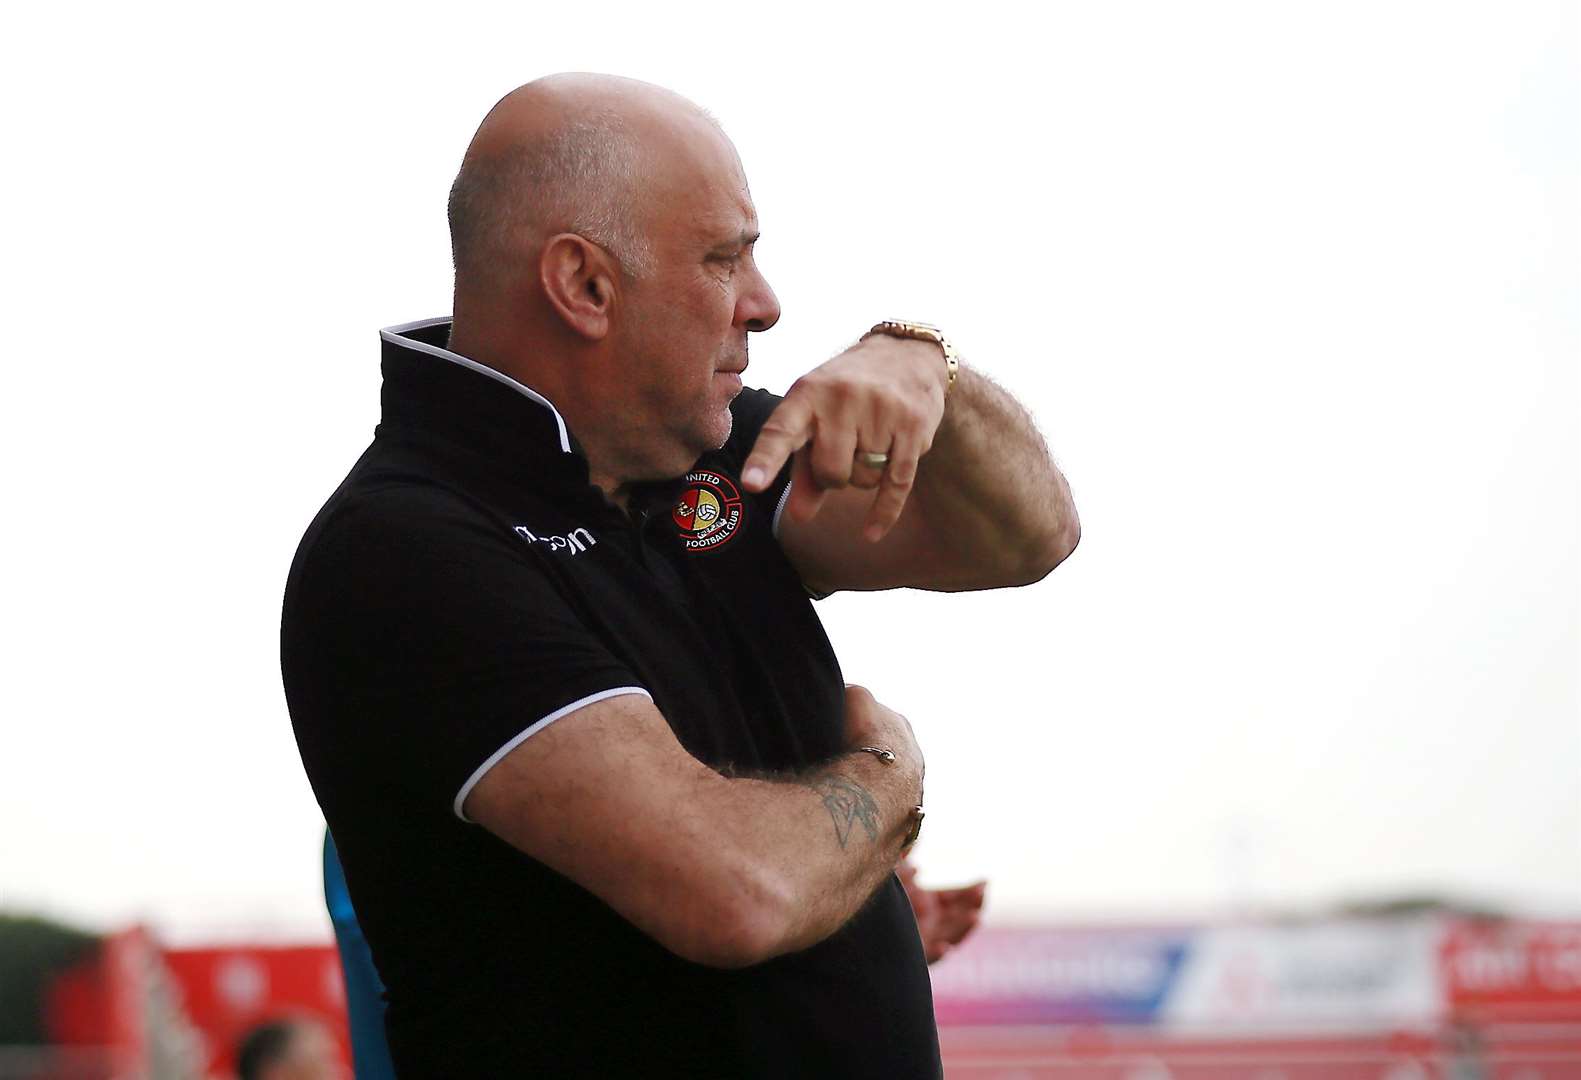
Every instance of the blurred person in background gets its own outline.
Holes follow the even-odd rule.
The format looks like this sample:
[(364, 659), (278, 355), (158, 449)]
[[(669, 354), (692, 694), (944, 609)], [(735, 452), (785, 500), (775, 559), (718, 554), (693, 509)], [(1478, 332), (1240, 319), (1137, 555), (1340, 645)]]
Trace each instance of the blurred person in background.
[[(1027, 412), (925, 325), (887, 322), (800, 379), (783, 398), (742, 387), (748, 336), (777, 322), (779, 304), (753, 259), (758, 222), (736, 151), (711, 117), (675, 94), (631, 80), (573, 74), (533, 82), (502, 99), (473, 137), (451, 195), (455, 314), (383, 331), (383, 420), (369, 449), (305, 534), (287, 584), (281, 662), (299, 746), (387, 992), (389, 1050), (402, 1077), (526, 1075), (938, 1076), (940, 1066), (923, 943), (896, 866), (921, 830), (923, 759), (908, 721), (845, 679), (809, 598), (839, 590), (999, 588), (1038, 581), (1073, 550), (1079, 530), (1067, 487)], [(864, 274), (833, 244), (830, 272)]]
[(1488, 1063), (1487, 1047), (1479, 1027), (1467, 1017), (1459, 1016), (1451, 1019), (1448, 1031), (1449, 1044), (1445, 1074), (1446, 1080), (1491, 1080), (1492, 1071)]
[(306, 1017), (293, 1017), (266, 1022), (250, 1029), (237, 1046), (237, 1071), (239, 1080), (346, 1080), (347, 1073), (340, 1061), (334, 1038), (320, 1021)]

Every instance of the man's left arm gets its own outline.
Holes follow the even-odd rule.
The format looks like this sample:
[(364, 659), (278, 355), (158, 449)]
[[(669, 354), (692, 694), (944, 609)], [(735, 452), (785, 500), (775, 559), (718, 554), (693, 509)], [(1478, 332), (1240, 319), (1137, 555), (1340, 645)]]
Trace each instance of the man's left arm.
[[(1079, 537), (1079, 523), (1068, 487), (1026, 409), (984, 375), (964, 365), (946, 398), (947, 369), (940, 346), (932, 342), (873, 335), (798, 380), (764, 425), (742, 473), (746, 488), (760, 491), (794, 452), (790, 495), (779, 525), (780, 543), (810, 589), (817, 593), (909, 587), (954, 591), (1027, 584), (1042, 578), (1072, 552)], [(881, 470), (862, 463), (860, 453), (886, 453), (889, 459)]]

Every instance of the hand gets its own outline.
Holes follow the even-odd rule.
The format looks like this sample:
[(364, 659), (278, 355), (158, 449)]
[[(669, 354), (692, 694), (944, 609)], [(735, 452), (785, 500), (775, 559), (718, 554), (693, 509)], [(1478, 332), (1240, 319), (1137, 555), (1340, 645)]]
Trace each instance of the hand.
[[(862, 341), (798, 379), (764, 425), (742, 471), (743, 485), (750, 491), (763, 492), (793, 453), (792, 492), (785, 511), (799, 523), (812, 519), (829, 491), (850, 486), (878, 490), (863, 525), (863, 536), (871, 542), (883, 538), (899, 517), (913, 487), (920, 458), (929, 450), (943, 416), (947, 369), (936, 344), (878, 334)], [(877, 470), (856, 460), (857, 452), (888, 453), (886, 467)]]
[(928, 889), (916, 883), (916, 870), (909, 859), (901, 862), (896, 869), (913, 907), (927, 962), (931, 964), (942, 958), (977, 926), (985, 897), (986, 881), (980, 881), (964, 887), (940, 890)]
[(916, 801), (920, 803), (925, 766), (923, 756), (910, 724), (905, 716), (879, 703), (868, 690), (860, 686), (848, 684), (845, 690), (845, 747), (849, 752), (865, 746), (875, 746), (890, 750), (896, 756), (895, 767), (910, 770), (914, 773), (917, 793)]

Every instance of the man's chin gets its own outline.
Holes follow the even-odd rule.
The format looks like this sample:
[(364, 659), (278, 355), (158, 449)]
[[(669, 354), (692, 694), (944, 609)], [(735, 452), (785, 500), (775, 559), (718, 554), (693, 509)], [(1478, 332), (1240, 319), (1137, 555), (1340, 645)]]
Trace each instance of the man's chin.
[(721, 420), (716, 429), (716, 437), (709, 448), (716, 451), (724, 446), (733, 430), (733, 415), (727, 407), (721, 411)]
[(727, 407), (720, 410), (715, 421), (689, 433), (685, 441), (686, 449), (682, 453), (690, 455), (683, 466), (671, 470), (666, 469), (666, 475), (676, 477), (684, 475), (704, 454), (721, 449), (726, 444), (733, 429), (733, 416)]

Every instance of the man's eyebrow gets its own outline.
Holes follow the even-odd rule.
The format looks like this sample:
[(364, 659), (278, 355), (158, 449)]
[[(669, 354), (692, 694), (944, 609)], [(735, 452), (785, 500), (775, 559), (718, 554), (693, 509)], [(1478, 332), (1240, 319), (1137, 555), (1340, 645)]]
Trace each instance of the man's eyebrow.
[(723, 241), (715, 245), (713, 250), (717, 251), (734, 250), (752, 245), (760, 238), (761, 232), (755, 231), (744, 231), (737, 236)]

